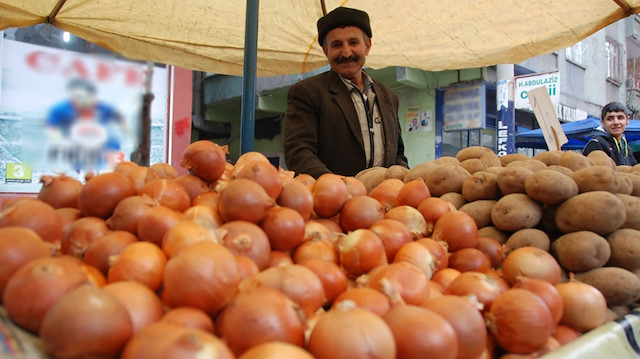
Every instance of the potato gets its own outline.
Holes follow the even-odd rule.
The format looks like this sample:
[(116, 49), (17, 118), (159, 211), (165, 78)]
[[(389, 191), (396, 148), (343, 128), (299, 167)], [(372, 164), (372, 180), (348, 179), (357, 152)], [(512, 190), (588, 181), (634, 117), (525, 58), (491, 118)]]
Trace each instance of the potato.
[(539, 160), (546, 164), (547, 166), (554, 165), (558, 165), (559, 163), (560, 158), (563, 154), (565, 152), (561, 151), (548, 151), (546, 152), (542, 152), (537, 154), (532, 158), (538, 160)]
[(479, 200), (494, 200), (498, 198), (500, 194), (500, 191), (497, 184), (498, 175), (484, 171), (479, 171), (472, 174), (466, 178), (462, 185), (461, 194), (462, 192), (463, 197), (467, 202), (471, 202)]
[(529, 157), (523, 154), (517, 153), (512, 153), (514, 154), (510, 154), (504, 155), (499, 157), (502, 167), (505, 167), (510, 163), (514, 161), (519, 160), (523, 161), (529, 159)]
[(549, 165), (547, 168), (547, 169), (552, 170), (554, 170), (562, 173), (570, 177), (574, 172), (570, 169), (566, 167), (558, 165)]
[(585, 271), (600, 267), (606, 264), (610, 257), (611, 253), (609, 244), (605, 238), (591, 231), (578, 231), (563, 235), (556, 239), (551, 245), (551, 252), (563, 268), (572, 272), (578, 272)]
[(626, 220), (626, 210), (622, 201), (614, 194), (604, 191), (592, 191), (579, 194), (568, 199), (558, 206), (555, 215), (555, 221), (558, 228), (562, 233), (567, 233), (585, 230), (594, 232), (600, 235), (606, 235), (618, 229)]
[(448, 165), (436, 165), (432, 170), (427, 172), (423, 178), (432, 195), (437, 196), (450, 192), (461, 192), (463, 182), (470, 176), (469, 172), (460, 166)]
[(478, 229), (478, 237), (486, 237), (491, 238), (497, 241), (498, 243), (503, 244), (506, 242), (509, 236), (509, 232), (504, 231), (494, 226), (487, 226)]
[(463, 197), (461, 193), (455, 192), (448, 192), (438, 197), (441, 199), (447, 201), (453, 204), (456, 209), (460, 209), (466, 202)]
[(610, 234), (606, 238), (609, 244), (611, 251), (611, 255), (607, 265), (610, 266), (620, 267), (631, 271), (640, 270), (640, 230), (628, 228), (623, 228), (615, 231)]
[(571, 177), (578, 186), (580, 192), (599, 191), (605, 191), (613, 193), (617, 192), (619, 185), (618, 173), (612, 168), (608, 166), (599, 165), (595, 165), (574, 171)]
[(485, 163), (480, 159), (472, 158), (473, 159), (468, 159), (461, 162), (460, 166), (467, 170), (470, 174), (472, 174), (476, 172), (485, 170), (487, 167)]
[(640, 175), (640, 163), (635, 165), (634, 165), (629, 172), (635, 174)]
[(631, 172), (627, 173), (623, 172), (618, 172), (619, 177), (623, 177), (629, 179), (632, 187), (630, 195), (636, 196), (640, 196), (640, 174), (635, 174)]
[(451, 156), (444, 156), (437, 158), (434, 162), (438, 164), (445, 164), (456, 165), (460, 165), (461, 162), (455, 157)]
[(421, 178), (425, 178), (427, 173), (434, 170), (437, 167), (441, 165), (435, 162), (424, 162), (417, 165), (408, 171), (403, 179), (403, 182), (407, 183), (416, 179)]
[(526, 229), (521, 229), (515, 232), (509, 236), (505, 244), (509, 250), (513, 250), (521, 247), (530, 246), (539, 248), (544, 250), (548, 252), (550, 248), (551, 242), (549, 236), (543, 231), (539, 229), (535, 228), (524, 228)]
[(495, 175), (500, 175), (500, 174), (504, 169), (504, 167), (489, 167), (484, 170), (484, 171), (490, 173), (497, 174)]
[(582, 168), (589, 167), (595, 165), (593, 161), (580, 153), (572, 151), (565, 151), (560, 158), (558, 164), (568, 168), (575, 172), (576, 171)]
[(633, 189), (634, 185), (633, 180), (630, 176), (634, 176), (630, 174), (622, 172), (617, 172), (618, 179), (618, 183), (619, 185), (617, 190), (616, 193), (630, 195), (633, 193)]
[(385, 179), (398, 179), (403, 180), (406, 175), (409, 171), (409, 169), (403, 166), (397, 165), (393, 165), (389, 167), (385, 173)]
[(537, 227), (542, 230), (549, 235), (554, 236), (563, 234), (558, 228), (555, 220), (557, 208), (560, 206), (556, 205), (543, 204), (543, 216), (540, 222)]
[(616, 169), (616, 171), (626, 173), (630, 173), (633, 167), (629, 165), (618, 165), (613, 169)]
[(471, 146), (466, 148), (461, 149), (455, 156), (461, 163), (468, 159), (480, 159), (484, 163), (486, 167), (502, 167), (499, 157), (489, 148), (481, 146)]
[(535, 172), (527, 178), (524, 185), (526, 193), (535, 200), (545, 204), (558, 204), (578, 194), (579, 188), (572, 178), (558, 171), (546, 169)]
[(604, 151), (600, 150), (596, 150), (591, 152), (586, 157), (593, 161), (595, 165), (601, 165), (609, 167), (613, 169), (615, 169), (617, 165), (616, 165), (615, 161), (607, 155)]
[(494, 225), (500, 229), (513, 232), (525, 228), (533, 228), (538, 224), (542, 217), (542, 206), (525, 194), (519, 193), (513, 193), (505, 196), (499, 199), (492, 209), (491, 218)]
[(640, 230), (640, 197), (624, 194), (617, 193), (616, 195), (623, 203), (626, 213), (626, 217), (623, 223), (619, 228), (630, 228)]
[(591, 285), (599, 290), (605, 298), (608, 306), (613, 306), (628, 305), (634, 302), (640, 298), (640, 278), (630, 271), (617, 267), (600, 267), (588, 271), (575, 274), (575, 279)]
[(482, 228), (488, 226), (492, 224), (491, 219), (491, 210), (497, 202), (496, 200), (478, 200), (471, 202), (469, 202), (462, 206), (459, 210), (468, 214), (474, 219), (478, 228)]
[(504, 195), (515, 193), (526, 193), (524, 185), (526, 179), (534, 172), (529, 169), (523, 166), (512, 166), (503, 168), (499, 175), (498, 174), (497, 182), (500, 192)]
[(366, 169), (358, 173), (355, 177), (363, 183), (368, 193), (380, 183), (385, 179), (385, 174), (388, 168), (382, 167), (371, 167), (373, 168)]
[(521, 160), (514, 161), (508, 164), (508, 165), (504, 167), (507, 168), (514, 166), (522, 166), (529, 169), (533, 172), (535, 172), (539, 170), (546, 169), (547, 165), (543, 162), (535, 159), (528, 159), (523, 161)]

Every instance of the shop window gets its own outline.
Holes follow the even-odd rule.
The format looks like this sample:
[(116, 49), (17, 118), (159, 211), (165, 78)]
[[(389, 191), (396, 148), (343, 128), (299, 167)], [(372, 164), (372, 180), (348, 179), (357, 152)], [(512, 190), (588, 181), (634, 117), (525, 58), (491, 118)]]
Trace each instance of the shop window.
[(565, 49), (565, 56), (566, 60), (570, 61), (578, 65), (582, 66), (583, 64), (583, 42), (581, 41), (572, 46)]
[(606, 55), (607, 69), (607, 79), (617, 84), (621, 84), (623, 79), (622, 51), (622, 45), (617, 41), (607, 36), (605, 44)]

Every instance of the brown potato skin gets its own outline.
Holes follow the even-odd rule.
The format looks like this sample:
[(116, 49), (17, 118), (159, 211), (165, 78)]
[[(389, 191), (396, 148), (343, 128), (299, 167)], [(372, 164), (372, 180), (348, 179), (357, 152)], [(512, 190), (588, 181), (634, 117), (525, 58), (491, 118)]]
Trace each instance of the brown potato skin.
[(579, 231), (566, 234), (559, 237), (552, 243), (550, 252), (554, 255), (560, 265), (565, 269), (572, 272), (580, 272), (589, 270), (603, 266), (610, 260), (611, 252), (608, 241), (603, 237), (593, 232), (587, 231)]
[(610, 266), (620, 267), (632, 271), (640, 270), (640, 231), (635, 229), (627, 228), (621, 228), (608, 235), (606, 238), (611, 249), (611, 255), (607, 265)]
[(617, 171), (609, 166), (600, 165), (596, 165), (576, 170), (571, 177), (578, 186), (580, 193), (592, 191), (605, 191), (613, 193), (617, 192), (620, 185)]
[(602, 267), (575, 274), (575, 279), (593, 286), (599, 290), (604, 296), (609, 307), (613, 306), (628, 305), (634, 302), (640, 298), (640, 278), (630, 271), (623, 268), (615, 267)]
[(503, 195), (514, 193), (526, 193), (525, 187), (524, 185), (527, 178), (533, 174), (533, 171), (523, 166), (512, 166), (503, 168), (499, 175), (497, 179), (497, 183), (500, 190)]
[(467, 202), (471, 202), (479, 200), (496, 200), (500, 195), (500, 191), (497, 183), (498, 175), (485, 171), (479, 171), (472, 174), (466, 178), (462, 185), (461, 192), (464, 198)]
[(476, 224), (479, 229), (488, 226), (492, 224), (491, 219), (491, 211), (493, 207), (497, 202), (496, 200), (477, 200), (472, 202), (469, 202), (462, 206), (459, 210), (468, 214), (473, 218)]
[(555, 213), (555, 222), (559, 230), (563, 233), (567, 233), (585, 230), (594, 232), (603, 236), (608, 234), (619, 228), (626, 221), (626, 211), (623, 203), (615, 194), (604, 191), (592, 191), (579, 194), (568, 199), (559, 205)]
[(527, 228), (516, 231), (510, 235), (505, 244), (510, 250), (512, 250), (526, 246), (531, 246), (539, 248), (549, 252), (550, 249), (551, 241), (547, 233), (539, 229), (535, 228)]
[(528, 195), (520, 193), (513, 193), (500, 198), (497, 203), (493, 206), (491, 216), (492, 221), (495, 226), (503, 230), (514, 232), (524, 228), (533, 228), (539, 223), (542, 217), (542, 205), (529, 197)]
[(524, 185), (527, 195), (539, 202), (552, 205), (561, 203), (579, 193), (579, 188), (572, 178), (558, 171), (546, 169), (535, 172), (527, 178)]

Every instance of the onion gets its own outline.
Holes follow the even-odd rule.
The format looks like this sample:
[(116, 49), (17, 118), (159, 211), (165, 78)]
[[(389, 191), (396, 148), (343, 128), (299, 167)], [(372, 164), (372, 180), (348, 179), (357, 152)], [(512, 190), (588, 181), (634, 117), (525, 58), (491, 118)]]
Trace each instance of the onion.
[(301, 265), (293, 264), (267, 268), (256, 275), (242, 282), (240, 286), (240, 290), (245, 290), (255, 287), (268, 287), (276, 289), (282, 292), (299, 305), (306, 317), (310, 317), (314, 313), (326, 302), (326, 298), (322, 281), (318, 277), (313, 271), (306, 267)]
[(57, 209), (65, 207), (78, 208), (78, 198), (83, 185), (80, 181), (74, 178), (62, 174), (58, 176), (53, 176), (47, 175), (41, 176), (40, 181), (42, 183), (42, 187), (38, 193), (37, 198)]
[(227, 146), (220, 146), (213, 142), (208, 140), (198, 140), (188, 145), (183, 154), (183, 158), (180, 165), (191, 173), (197, 176), (207, 182), (212, 182), (218, 179), (223, 173), (225, 169), (226, 155), (228, 152)]
[(104, 219), (96, 217), (83, 217), (73, 222), (64, 235), (61, 242), (61, 253), (72, 255), (82, 259), (86, 250), (89, 245), (110, 231)]
[(276, 199), (278, 198), (282, 190), (282, 180), (278, 171), (270, 162), (266, 162), (259, 160), (255, 160), (244, 163), (239, 170), (234, 171), (234, 179), (245, 178), (256, 182), (263, 187), (265, 191), (271, 198)]
[(397, 348), (397, 354), (396, 358), (413, 359), (431, 358), (436, 359), (454, 359), (458, 357), (459, 340), (453, 327), (447, 320), (435, 312), (422, 307), (410, 305), (398, 305), (393, 307), (382, 317), (393, 333)]
[(566, 325), (561, 324), (557, 324), (553, 333), (552, 332), (552, 337), (556, 339), (560, 345), (566, 344), (580, 337), (581, 333)]
[(115, 297), (99, 288), (89, 285), (83, 285), (63, 296), (59, 301), (54, 304), (44, 317), (39, 334), (46, 353), (56, 358), (115, 357), (123, 348), (132, 335), (132, 325), (127, 310)]
[(150, 242), (160, 247), (162, 246), (163, 238), (167, 231), (178, 223), (184, 220), (184, 214), (164, 206), (157, 206), (150, 208), (142, 214), (138, 221), (136, 231), (140, 240)]
[(120, 173), (112, 172), (107, 172), (95, 176), (86, 182), (79, 195), (78, 202), (78, 206), (83, 216), (93, 216), (106, 219), (111, 216), (113, 211), (119, 202), (125, 198), (136, 194), (133, 182), (128, 178)]
[(429, 236), (432, 234), (435, 224), (443, 214), (452, 211), (452, 206), (449, 202), (439, 198), (435, 197), (430, 197), (425, 199), (416, 207), (423, 216), (426, 222), (427, 228), (426, 235)]
[(217, 207), (213, 207), (208, 205), (201, 204), (193, 205), (183, 212), (185, 219), (192, 221), (210, 229), (215, 229), (220, 227), (223, 223), (223, 222), (217, 210)]
[(324, 291), (325, 301), (322, 305), (332, 304), (333, 302), (338, 296), (346, 291), (348, 287), (348, 280), (344, 271), (335, 263), (316, 258), (314, 259), (310, 259), (299, 262), (299, 264), (311, 270), (321, 281)]
[(363, 274), (380, 265), (387, 264), (386, 256), (384, 246), (381, 240), (373, 231), (366, 229), (359, 229), (349, 233), (338, 240), (337, 244), (337, 248), (341, 265), (345, 270), (348, 277), (353, 279)]
[(81, 263), (80, 267), (86, 276), (88, 280), (88, 282), (100, 288), (104, 287), (107, 283), (106, 278), (98, 269), (92, 266), (87, 264)]
[(139, 283), (132, 281), (121, 281), (105, 285), (102, 290), (110, 294), (115, 298), (124, 306), (128, 313), (131, 320), (133, 334), (147, 326), (161, 319), (164, 314), (163, 304), (154, 292), (147, 287)]
[(271, 248), (267, 235), (260, 227), (253, 223), (239, 220), (237, 221), (231, 221), (224, 224), (220, 227), (220, 232), (222, 236), (222, 244), (235, 255), (241, 255), (250, 258), (255, 264), (259, 270), (263, 270), (269, 267), (270, 262)]
[(278, 341), (292, 344), (302, 347), (304, 343), (305, 321), (301, 315), (295, 302), (278, 290), (268, 287), (255, 287), (238, 293), (224, 310), (220, 327), (221, 335), (237, 357), (250, 348), (265, 342)]
[(192, 221), (185, 220), (179, 222), (169, 229), (168, 229), (163, 237), (161, 248), (167, 258), (171, 258), (178, 254), (179, 252), (192, 245), (204, 241), (211, 241), (217, 243), (222, 243), (218, 231), (206, 227)]
[(122, 199), (116, 206), (111, 216), (106, 221), (106, 223), (111, 230), (122, 230), (127, 231), (137, 236), (137, 228), (138, 222), (145, 212), (154, 205), (152, 199), (147, 196), (132, 196)]
[(581, 333), (591, 330), (605, 323), (607, 312), (607, 307), (604, 295), (594, 287), (588, 284), (573, 279), (566, 282), (559, 283), (555, 285), (562, 298), (563, 308), (563, 312), (560, 324), (565, 325)]
[(502, 264), (505, 258), (508, 247), (500, 243), (493, 238), (489, 237), (479, 236), (478, 241), (477, 249), (483, 252), (489, 257), (491, 266), (493, 268), (499, 268)]
[(233, 179), (236, 175), (236, 174), (244, 168), (244, 166), (250, 163), (257, 162), (255, 161), (266, 163), (270, 163), (269, 159), (263, 154), (259, 152), (255, 151), (251, 151), (241, 154), (233, 166), (231, 174)]
[(401, 187), (397, 197), (398, 205), (408, 205), (414, 208), (418, 208), (421, 202), (428, 198), (432, 197), (431, 196), (430, 192), (423, 178), (419, 178), (414, 180), (413, 180), (406, 183)]
[(379, 201), (383, 206), (386, 211), (388, 211), (398, 206), (398, 198), (400, 190), (404, 186), (404, 182), (402, 180), (394, 178), (390, 178), (388, 179), (384, 179), (369, 192), (369, 196)]
[(412, 207), (405, 205), (398, 205), (387, 212), (384, 217), (386, 219), (394, 219), (399, 221), (405, 224), (409, 230), (415, 240), (424, 237), (426, 234), (426, 223), (421, 213), (416, 209)]
[(442, 287), (436, 282), (432, 280), (428, 280), (427, 285), (428, 283), (429, 291), (429, 295), (428, 299), (432, 299), (443, 296), (444, 295), (444, 291)]
[(44, 242), (38, 234), (29, 228), (15, 226), (0, 227), (0, 264), (0, 295), (1, 301), (5, 287), (8, 281), (11, 277), (20, 267), (33, 260), (40, 258), (45, 258), (51, 256), (51, 247)]
[(417, 242), (409, 242), (401, 247), (396, 254), (393, 263), (404, 262), (412, 264), (418, 268), (424, 275), (428, 281), (432, 276), (437, 267), (437, 260), (425, 246)]
[(81, 217), (81, 214), (78, 208), (62, 207), (64, 208), (59, 208), (54, 211), (60, 216), (62, 225), (62, 229), (63, 235), (67, 231), (71, 224)]
[(171, 307), (184, 306), (192, 306), (200, 309), (213, 316), (221, 309), (228, 304), (237, 289), (239, 278), (235, 256), (223, 246), (209, 241), (205, 241), (190, 246), (174, 257), (170, 258), (165, 266), (164, 277), (164, 293), (168, 302)]
[(436, 269), (438, 270), (446, 268), (449, 266), (449, 258), (448, 245), (444, 242), (435, 240), (431, 238), (423, 238), (416, 240), (416, 242), (425, 246), (434, 257), (436, 261), (437, 265)]
[(48, 310), (65, 294), (83, 283), (87, 283), (88, 279), (77, 262), (60, 257), (42, 258), (35, 259), (23, 265), (14, 273), (6, 284), (3, 295), (3, 304), (11, 320), (26, 330), (37, 333), (44, 317)]
[(307, 186), (311, 189), (312, 185), (315, 183), (316, 179), (312, 176), (308, 174), (302, 173), (300, 173), (294, 177), (294, 180), (298, 181)]
[(500, 278), (479, 272), (468, 271), (460, 274), (453, 280), (445, 290), (445, 295), (456, 295), (461, 296), (474, 294), (479, 302), (483, 305), (483, 312), (488, 311), (493, 301), (501, 294), (509, 289), (508, 285), (502, 280)]
[(161, 163), (156, 163), (152, 164), (149, 168), (151, 170), (156, 174), (159, 179), (175, 179), (178, 175), (176, 170), (171, 164), (165, 163), (159, 162)]
[(449, 267), (454, 268), (462, 272), (468, 271), (485, 272), (491, 268), (491, 262), (488, 256), (483, 252), (475, 248), (463, 248), (452, 253), (449, 258)]
[(153, 291), (157, 291), (162, 283), (164, 269), (167, 262), (167, 258), (162, 250), (152, 243), (139, 241), (131, 244), (124, 248), (120, 254), (109, 257), (110, 265), (107, 277), (108, 283), (123, 281), (134, 281), (144, 285)]
[(116, 230), (105, 234), (94, 241), (87, 246), (83, 258), (83, 262), (95, 268), (101, 272), (103, 276), (107, 276), (109, 268), (109, 257), (120, 254), (128, 245), (138, 241), (137, 237), (129, 232)]
[(351, 176), (346, 176), (342, 178), (347, 188), (347, 191), (351, 197), (363, 195), (364, 196), (368, 195), (366, 187), (360, 180), (355, 177)]
[(453, 280), (459, 276), (462, 273), (456, 269), (452, 268), (445, 268), (436, 271), (432, 276), (431, 280), (437, 283), (442, 288), (443, 292), (447, 289)]
[(438, 314), (448, 321), (459, 339), (456, 359), (478, 359), (485, 349), (487, 341), (487, 334), (484, 317), (477, 307), (478, 304), (475, 298), (468, 298), (452, 295), (444, 295), (439, 297), (427, 300), (422, 306)]
[(517, 277), (520, 276), (531, 278), (537, 278), (545, 280), (555, 285), (560, 281), (562, 271), (560, 266), (553, 256), (548, 252), (536, 247), (527, 246), (515, 249), (508, 254), (503, 263), (502, 269), (505, 280), (512, 286), (515, 282)]
[(218, 192), (205, 192), (203, 193), (202, 193), (192, 200), (192, 206), (201, 205), (205, 205), (210, 206), (215, 208), (217, 213), (219, 194)]
[(127, 173), (126, 177), (130, 179), (133, 184), (136, 193), (147, 183), (154, 180), (158, 179), (158, 175), (147, 166), (139, 166), (133, 169)]
[(294, 263), (298, 263), (312, 259), (318, 259), (336, 264), (339, 263), (337, 250), (332, 242), (328, 239), (317, 238), (305, 241), (297, 247), (295, 249), (292, 256)]
[(269, 239), (272, 250), (288, 251), (293, 249), (299, 245), (303, 241), (305, 233), (305, 222), (303, 217), (296, 211), (290, 208), (275, 206), (266, 211), (265, 215), (260, 222), (260, 226), (264, 231)]
[(311, 331), (307, 346), (310, 353), (317, 359), (361, 359), (370, 358), (373, 352), (378, 359), (396, 359), (396, 346), (393, 333), (389, 327), (381, 317), (367, 310), (355, 307), (354, 303), (347, 301), (328, 311), (320, 318)]
[(487, 327), (500, 347), (510, 352), (520, 354), (528, 354), (543, 348), (554, 329), (554, 324), (551, 312), (542, 299), (535, 294), (525, 289), (514, 288), (508, 290), (501, 294), (493, 301), (487, 314)]
[(169, 310), (159, 319), (163, 322), (179, 325), (186, 328), (193, 329), (197, 329), (212, 333), (214, 332), (214, 324), (212, 319), (202, 310), (192, 307), (177, 307)]
[(275, 341), (270, 341), (259, 344), (252, 347), (243, 353), (238, 359), (314, 359), (312, 355), (298, 346), (292, 344)]
[(361, 195), (352, 197), (345, 202), (340, 212), (340, 224), (344, 231), (353, 231), (357, 229), (367, 229), (380, 220), (384, 219), (385, 214), (385, 210), (379, 201), (371, 197), (364, 195)]
[(287, 207), (298, 211), (305, 221), (310, 219), (313, 211), (313, 197), (311, 191), (308, 186), (305, 185), (301, 182), (294, 180), (289, 180), (284, 182), (280, 195), (277, 199), (277, 204), (283, 207)]
[(333, 303), (332, 308), (336, 308), (341, 302), (348, 301), (352, 302), (358, 307), (368, 310), (379, 316), (383, 316), (390, 309), (391, 305), (390, 299), (388, 296), (377, 290), (369, 287), (354, 287), (348, 289), (336, 298)]
[(218, 210), (224, 222), (228, 222), (234, 220), (243, 220), (254, 223), (259, 223), (265, 215), (268, 210), (273, 206), (275, 202), (258, 183), (248, 179), (241, 178), (230, 181), (219, 194)]
[(379, 236), (383, 243), (388, 261), (392, 262), (398, 250), (404, 245), (414, 240), (409, 230), (405, 224), (394, 219), (386, 219), (382, 219), (377, 221), (368, 228)]
[(391, 264), (384, 266), (375, 272), (371, 279), (371, 288), (376, 289), (386, 294), (393, 300), (397, 300), (398, 294), (404, 303), (412, 305), (420, 305), (426, 301), (429, 297), (429, 290), (428, 281), (423, 272), (414, 265), (407, 262), (396, 262)]
[(115, 172), (120, 173), (126, 176), (127, 175), (133, 170), (139, 167), (140, 166), (136, 163), (131, 161), (124, 161), (116, 164), (113, 170), (113, 172)]
[(243, 255), (235, 255), (238, 272), (238, 275), (241, 280), (247, 277), (251, 277), (259, 273), (260, 270), (255, 262), (250, 258)]
[(327, 218), (316, 218), (312, 220), (323, 225), (328, 228), (330, 232), (342, 234), (344, 231), (336, 220)]
[(448, 244), (448, 249), (451, 253), (463, 248), (476, 248), (478, 243), (478, 228), (474, 219), (467, 213), (460, 211), (451, 211), (443, 214), (435, 224), (432, 239), (444, 241)]
[(45, 241), (54, 244), (59, 244), (63, 236), (62, 224), (62, 220), (54, 208), (50, 205), (40, 200), (32, 198), (21, 198), (4, 205), (0, 214), (0, 227), (11, 226), (22, 226), (33, 230)]
[(166, 179), (156, 179), (145, 184), (137, 193), (142, 196), (146, 195), (159, 205), (167, 207), (177, 211), (182, 212), (191, 206), (191, 198), (186, 190), (183, 186), (172, 180)]
[(269, 267), (275, 267), (283, 265), (287, 265), (294, 264), (293, 260), (290, 254), (287, 252), (272, 250), (270, 253), (270, 258)]
[(338, 214), (346, 201), (350, 198), (347, 188), (342, 176), (331, 173), (325, 173), (319, 177), (314, 183), (312, 189), (311, 188), (312, 193), (315, 213), (320, 217), (326, 218), (330, 218)]
[(539, 296), (547, 305), (551, 312), (555, 324), (558, 324), (563, 315), (563, 305), (562, 298), (556, 287), (550, 283), (542, 279), (522, 277), (517, 277), (515, 282), (512, 287), (515, 288), (519, 288), (528, 290)]
[(196, 176), (191, 174), (185, 174), (179, 176), (174, 179), (174, 183), (175, 182), (183, 187), (187, 192), (192, 202), (198, 195), (209, 191), (209, 186), (207, 182)]

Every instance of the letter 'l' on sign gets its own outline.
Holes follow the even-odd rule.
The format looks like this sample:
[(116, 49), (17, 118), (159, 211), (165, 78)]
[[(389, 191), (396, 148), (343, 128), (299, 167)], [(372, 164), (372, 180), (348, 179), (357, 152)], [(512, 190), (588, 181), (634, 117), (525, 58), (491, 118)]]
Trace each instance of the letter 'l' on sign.
[(528, 98), (544, 137), (549, 150), (561, 150), (561, 146), (569, 141), (562, 128), (557, 116), (546, 86), (541, 86), (528, 91)]

